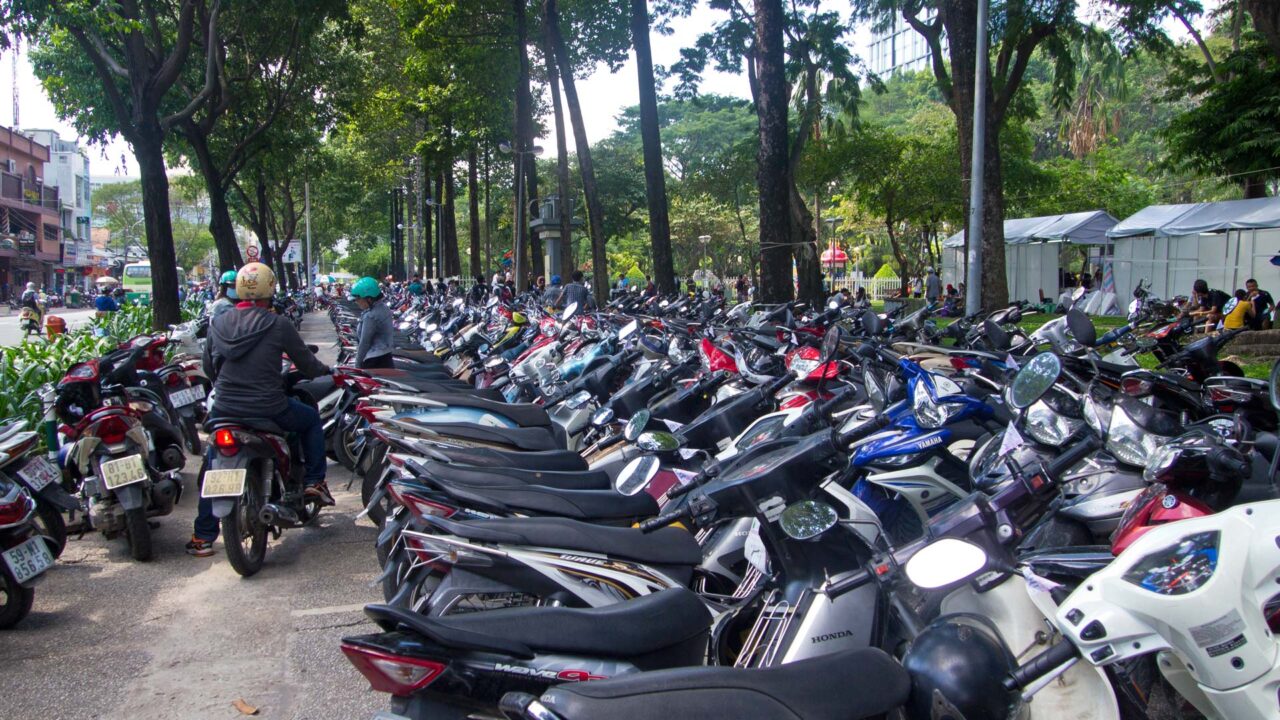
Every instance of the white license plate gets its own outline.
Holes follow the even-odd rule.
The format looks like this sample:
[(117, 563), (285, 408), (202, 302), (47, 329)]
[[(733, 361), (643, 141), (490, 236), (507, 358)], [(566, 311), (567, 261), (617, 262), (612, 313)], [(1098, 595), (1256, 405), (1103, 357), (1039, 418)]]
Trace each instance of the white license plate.
[(193, 396), (196, 400), (204, 399), (206, 393), (203, 385), (197, 384), (193, 384), (190, 389)]
[(61, 482), (61, 473), (57, 467), (45, 457), (38, 456), (33, 458), (17, 473), (20, 478), (26, 482), (32, 492), (38, 492), (51, 483)]
[(45, 540), (41, 537), (34, 537), (3, 553), (3, 559), (19, 583), (24, 583), (49, 569), (54, 563), (54, 559)]
[(246, 475), (246, 469), (227, 469), (223, 470), (206, 470), (201, 493), (202, 498), (229, 497), (238, 497), (243, 491)]
[(147, 474), (141, 455), (132, 455), (126, 457), (102, 463), (100, 469), (101, 478), (106, 488), (113, 490), (131, 484), (147, 480)]
[(194, 403), (200, 398), (194, 393), (193, 388), (185, 388), (174, 392), (169, 395), (172, 405), (176, 408), (183, 407)]

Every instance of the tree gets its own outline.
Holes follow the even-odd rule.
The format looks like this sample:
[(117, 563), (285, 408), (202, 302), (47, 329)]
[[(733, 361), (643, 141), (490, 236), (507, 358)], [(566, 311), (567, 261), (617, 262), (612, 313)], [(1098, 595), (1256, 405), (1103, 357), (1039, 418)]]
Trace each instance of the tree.
[(660, 293), (672, 293), (676, 291), (672, 257), (667, 201), (657, 106), (656, 87), (649, 38), (650, 22), (647, 0), (630, 0), (632, 41), (634, 47), (639, 87), (639, 101), (649, 221), (649, 229), (654, 261), (654, 280)]
[(789, 170), (790, 140), (788, 130), (784, 35), (785, 16), (781, 0), (754, 0), (755, 18), (756, 92), (756, 102), (760, 137), (757, 158), (757, 185), (759, 189), (761, 266), (761, 301), (768, 303), (789, 302), (794, 297), (791, 280), (791, 229), (788, 214), (782, 212), (782, 208), (788, 208), (791, 200)]
[[(177, 84), (198, 39), (215, 34), (223, 2), (214, 0), (209, 4), (195, 0), (157, 0), (141, 3), (69, 3), (52, 0), (8, 0), (0, 5), (0, 19), (4, 26), (33, 39), (32, 56), (37, 72), (61, 117), (71, 119), (80, 134), (99, 139), (117, 132), (129, 142), (139, 163), (148, 251), (154, 270), (152, 277), (153, 323), (157, 330), (180, 321), (173, 229), (168, 207), (169, 186), (165, 168), (164, 143), (170, 130), (195, 112), (213, 93), (217, 77), (208, 74), (191, 92)], [(205, 68), (220, 62), (213, 43), (206, 43)]]

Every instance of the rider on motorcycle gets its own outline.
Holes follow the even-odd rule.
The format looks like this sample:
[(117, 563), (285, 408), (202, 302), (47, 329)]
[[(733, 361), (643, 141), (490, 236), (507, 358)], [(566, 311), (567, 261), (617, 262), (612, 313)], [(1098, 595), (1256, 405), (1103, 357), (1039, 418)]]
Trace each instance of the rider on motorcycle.
[(43, 311), (40, 302), (40, 295), (35, 283), (28, 281), (25, 290), (21, 295), (20, 306), (25, 311), (21, 314), (27, 323), (26, 328), (28, 333), (33, 332), (38, 333)]
[(246, 417), (267, 418), (285, 430), (300, 435), (305, 465), (305, 494), (331, 506), (334, 502), (324, 481), (326, 462), (323, 427), (318, 412), (312, 407), (287, 395), (280, 371), (280, 355), (286, 354), (305, 377), (313, 378), (328, 374), (331, 370), (314, 356), (289, 320), (272, 312), (271, 301), (276, 285), (275, 273), (266, 265), (254, 262), (242, 267), (237, 274), (235, 288), (239, 301), (234, 308), (211, 321), (203, 359), (205, 369), (213, 380), (216, 397), (213, 413), (216, 417)]
[(351, 289), (351, 298), (363, 311), (358, 321), (357, 334), (358, 340), (356, 362), (358, 368), (393, 368), (394, 329), (391, 311), (382, 300), (383, 296), (382, 291), (375, 279), (371, 277), (364, 277), (357, 281)]
[(210, 309), (210, 319), (216, 319), (225, 312), (234, 308), (238, 299), (235, 288), (237, 274), (235, 270), (228, 270), (220, 276), (218, 294)]

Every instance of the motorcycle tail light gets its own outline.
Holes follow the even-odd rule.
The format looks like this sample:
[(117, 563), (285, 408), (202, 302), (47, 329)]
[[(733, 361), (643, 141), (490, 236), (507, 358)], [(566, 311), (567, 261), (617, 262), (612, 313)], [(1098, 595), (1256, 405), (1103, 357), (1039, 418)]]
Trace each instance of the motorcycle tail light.
[(165, 376), (164, 380), (165, 384), (172, 387), (176, 387), (180, 385), (183, 378), (180, 372), (172, 372)]
[(1207, 389), (1211, 404), (1240, 404), (1247, 403), (1251, 397), (1249, 393), (1244, 391), (1236, 390), (1220, 386), (1213, 386)]
[(340, 648), (353, 665), (369, 682), (372, 690), (399, 696), (407, 696), (427, 686), (443, 673), (446, 667), (445, 663), (396, 655), (344, 642)]
[(27, 516), (31, 509), (32, 502), (29, 497), (15, 486), (13, 491), (0, 500), (0, 526), (12, 525), (21, 521)]
[(1216, 569), (1220, 536), (1220, 531), (1208, 531), (1186, 536), (1174, 544), (1157, 550), (1141, 558), (1123, 574), (1123, 579), (1139, 587), (1160, 595), (1175, 596), (1193, 592), (1209, 581)]
[(1153, 385), (1150, 381), (1142, 378), (1130, 377), (1126, 377), (1121, 379), (1121, 390), (1126, 394), (1133, 397), (1143, 397), (1147, 395), (1151, 392)]
[(213, 438), (213, 443), (223, 455), (233, 455), (238, 448), (238, 441), (232, 431), (227, 428), (222, 428), (215, 431)]
[(106, 444), (115, 444), (123, 442), (131, 426), (125, 419), (119, 416), (108, 416), (97, 422), (92, 428), (90, 434), (97, 437)]
[(395, 501), (420, 516), (433, 516), (447, 519), (457, 513), (457, 509), (452, 507), (416, 496), (397, 483), (393, 482), (387, 484), (388, 492)]

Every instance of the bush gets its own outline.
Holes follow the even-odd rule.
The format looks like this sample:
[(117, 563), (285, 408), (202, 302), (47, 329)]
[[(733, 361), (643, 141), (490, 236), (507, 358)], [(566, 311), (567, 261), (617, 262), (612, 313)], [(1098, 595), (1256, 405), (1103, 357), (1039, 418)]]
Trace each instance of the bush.
[(896, 273), (888, 263), (884, 263), (875, 274), (874, 277), (878, 279), (897, 279), (898, 277)]

